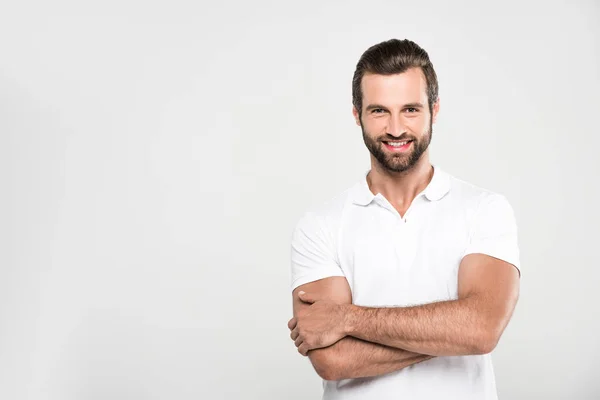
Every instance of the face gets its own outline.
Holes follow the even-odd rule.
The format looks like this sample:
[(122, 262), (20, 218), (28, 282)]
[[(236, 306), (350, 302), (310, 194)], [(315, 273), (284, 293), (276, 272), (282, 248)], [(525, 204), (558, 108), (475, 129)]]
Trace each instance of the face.
[(388, 75), (364, 74), (361, 84), (363, 96), (363, 103), (361, 115), (354, 107), (353, 111), (357, 124), (361, 127), (364, 141), (371, 154), (383, 168), (391, 172), (404, 172), (410, 170), (419, 160), (426, 151), (431, 141), (432, 127), (439, 109), (439, 101), (435, 103), (431, 115), (429, 111), (426, 80), (420, 68), (412, 68), (400, 74)]

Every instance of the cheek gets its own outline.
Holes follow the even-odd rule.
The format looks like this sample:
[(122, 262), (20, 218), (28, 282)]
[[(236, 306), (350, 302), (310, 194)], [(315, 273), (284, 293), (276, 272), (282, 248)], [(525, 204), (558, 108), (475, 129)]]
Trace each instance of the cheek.
[(363, 120), (363, 126), (366, 131), (370, 133), (376, 134), (385, 133), (386, 127), (387, 125), (384, 118), (379, 118), (381, 119), (375, 119)]
[(408, 128), (415, 132), (423, 132), (428, 130), (429, 128), (429, 119), (427, 118), (420, 117), (416, 117), (408, 120), (406, 124)]

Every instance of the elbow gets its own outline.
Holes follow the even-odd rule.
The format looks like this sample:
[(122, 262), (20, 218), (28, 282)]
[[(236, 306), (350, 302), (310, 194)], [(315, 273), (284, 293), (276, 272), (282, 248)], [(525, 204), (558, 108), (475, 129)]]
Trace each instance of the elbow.
[(342, 379), (336, 372), (334, 368), (328, 368), (323, 370), (319, 373), (318, 374), (323, 380), (332, 381), (336, 381)]
[(499, 306), (484, 314), (479, 314), (479, 318), (475, 318), (476, 324), (474, 331), (477, 332), (474, 342), (475, 344), (476, 354), (487, 354), (492, 352), (497, 346), (504, 331), (510, 320), (516, 302), (518, 297), (518, 291), (516, 296), (510, 302), (506, 302)]
[(499, 341), (502, 330), (495, 326), (487, 328), (481, 331), (476, 340), (475, 350), (475, 354), (480, 355), (488, 354), (492, 352), (496, 347)]
[(499, 341), (490, 335), (484, 335), (478, 342), (475, 349), (475, 354), (480, 355), (488, 354), (492, 352), (495, 348), (498, 342)]
[(339, 364), (332, 348), (323, 348), (321, 349), (311, 350), (308, 354), (310, 360), (316, 372), (322, 379), (330, 381), (338, 380), (342, 379)]

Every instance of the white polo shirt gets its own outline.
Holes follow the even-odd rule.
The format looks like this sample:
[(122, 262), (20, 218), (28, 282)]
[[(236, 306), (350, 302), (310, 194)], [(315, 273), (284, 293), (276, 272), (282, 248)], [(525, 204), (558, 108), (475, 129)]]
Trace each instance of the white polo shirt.
[[(416, 196), (405, 215), (401, 216), (382, 194), (374, 195), (369, 189), (366, 178), (369, 171), (354, 185), (339, 195), (303, 215), (294, 229), (291, 246), (291, 270), (292, 290), (301, 285), (331, 276), (345, 276), (351, 289), (353, 304), (373, 307), (410, 306), (457, 298), (458, 268), (462, 258), (469, 253), (483, 253), (506, 261), (520, 269), (516, 222), (512, 208), (504, 196), (457, 179), (434, 164), (434, 174), (428, 186)], [(481, 355), (437, 357), (385, 375), (374, 377), (323, 382), (324, 400), (449, 399), (472, 400), (497, 399), (494, 373), (490, 354)]]

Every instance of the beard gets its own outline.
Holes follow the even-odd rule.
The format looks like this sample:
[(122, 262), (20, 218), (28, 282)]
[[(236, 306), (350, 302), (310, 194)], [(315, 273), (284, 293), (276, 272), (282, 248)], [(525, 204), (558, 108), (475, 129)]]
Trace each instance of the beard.
[(398, 138), (383, 137), (382, 140), (390, 140), (397, 141), (412, 140), (410, 151), (397, 154), (393, 154), (385, 149), (384, 144), (381, 140), (374, 138), (365, 131), (361, 120), (361, 127), (364, 143), (371, 153), (383, 168), (391, 172), (402, 173), (408, 171), (414, 167), (429, 146), (432, 136), (432, 120), (430, 120), (429, 129), (419, 139), (409, 134), (404, 134)]

